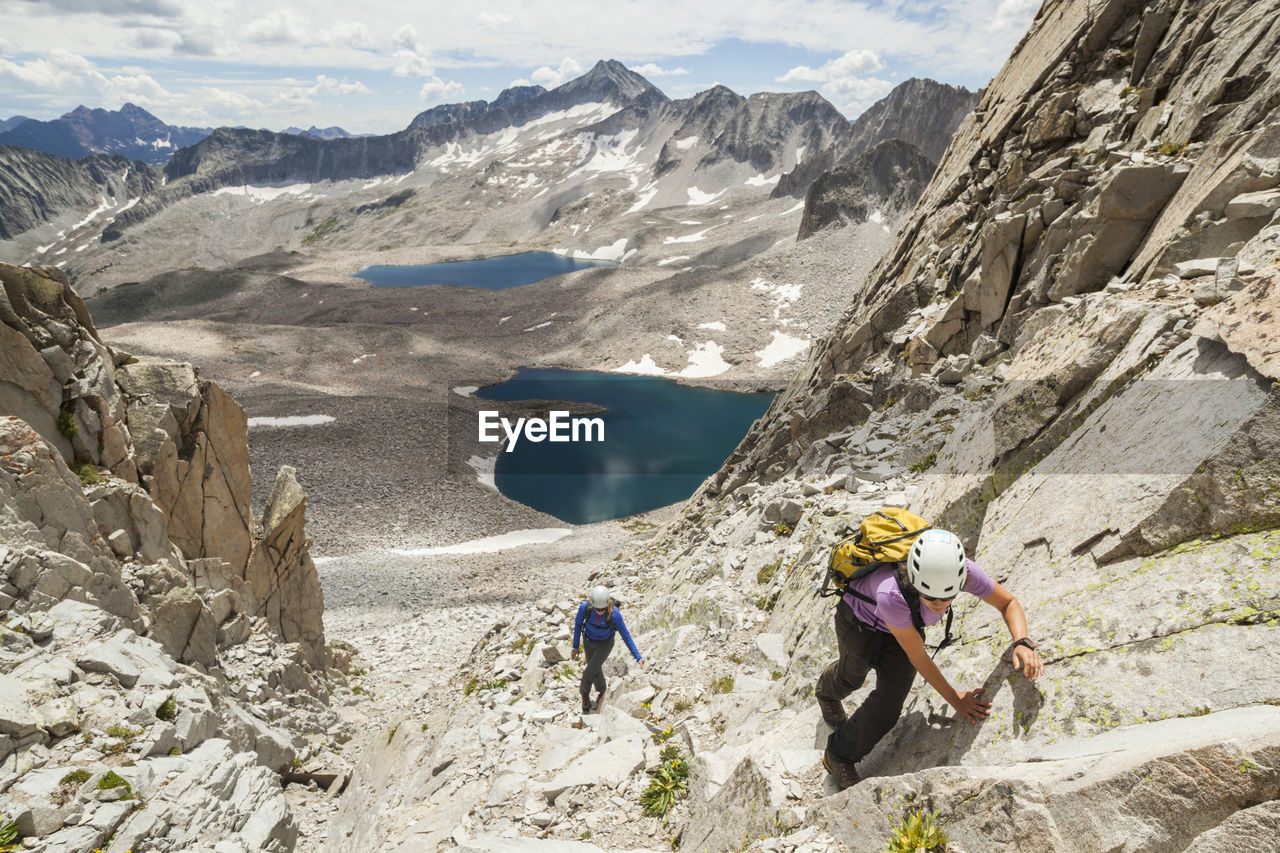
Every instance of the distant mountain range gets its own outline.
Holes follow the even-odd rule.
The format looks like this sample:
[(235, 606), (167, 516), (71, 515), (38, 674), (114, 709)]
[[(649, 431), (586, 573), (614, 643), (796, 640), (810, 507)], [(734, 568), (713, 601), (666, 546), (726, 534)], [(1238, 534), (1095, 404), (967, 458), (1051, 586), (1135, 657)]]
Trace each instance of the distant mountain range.
[(76, 160), (94, 154), (120, 154), (127, 158), (159, 166), (167, 162), (177, 149), (194, 144), (209, 135), (212, 129), (174, 126), (168, 125), (140, 107), (127, 102), (117, 111), (79, 107), (55, 120), (47, 121), (28, 119), (13, 123), (18, 117), (7, 120), (0, 136), (0, 145), (15, 145)]
[(352, 138), (362, 136), (368, 136), (373, 134), (353, 134), (338, 126), (332, 126), (325, 128), (319, 128), (314, 125), (305, 130), (292, 126), (285, 129), (282, 133), (303, 136), (309, 138), (326, 140)]
[[(114, 198), (120, 206), (101, 238), (108, 241), (181, 199), (231, 186), (371, 179), (425, 170), (447, 176), (458, 169), (500, 169), (515, 148), (559, 136), (571, 145), (559, 149), (561, 176), (577, 175), (543, 202), (545, 214), (530, 214), (544, 225), (596, 189), (583, 181), (630, 175), (631, 211), (683, 204), (742, 186), (772, 187), (771, 196), (802, 199), (816, 178), (857, 158), (888, 138), (901, 138), (905, 144), (879, 150), (874, 159), (845, 172), (846, 180), (827, 183), (821, 204), (807, 220), (809, 228), (864, 218), (868, 210), (900, 209), (914, 200), (914, 193), (893, 194), (883, 179), (895, 175), (909, 176), (913, 189), (927, 179), (920, 162), (932, 163), (977, 95), (928, 80), (908, 80), (852, 124), (818, 92), (739, 94), (719, 85), (690, 98), (675, 100), (617, 61), (600, 61), (583, 75), (550, 91), (536, 85), (507, 88), (495, 99), (436, 106), (416, 115), (404, 130), (385, 135), (356, 136), (340, 128), (290, 128), (283, 133), (243, 128), (172, 128), (131, 103), (117, 112), (80, 108), (53, 122), (24, 121), (0, 136), (0, 144), (35, 148), (73, 160), (92, 150), (112, 151), (163, 167), (163, 174), (148, 175), (140, 199), (129, 193), (128, 202), (101, 181), (80, 177), (74, 163), (41, 160), (0, 147), (0, 183), (11, 206), (0, 199), (0, 233), (15, 235), (66, 210), (96, 206), (95, 198)], [(46, 179), (81, 191), (53, 193), (51, 204), (38, 201)], [(185, 139), (194, 141), (170, 155), (170, 148)]]
[(0, 119), (0, 133), (3, 133), (15, 127), (24, 122), (29, 120), (28, 116), (16, 115), (7, 119)]

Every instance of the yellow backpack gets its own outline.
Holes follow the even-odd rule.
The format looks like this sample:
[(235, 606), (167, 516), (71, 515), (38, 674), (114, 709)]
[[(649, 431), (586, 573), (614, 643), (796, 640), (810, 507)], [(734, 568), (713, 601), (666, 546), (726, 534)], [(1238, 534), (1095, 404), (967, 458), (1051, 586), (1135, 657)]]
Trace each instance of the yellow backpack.
[[(905, 561), (917, 536), (930, 528), (930, 524), (918, 515), (898, 507), (883, 507), (862, 520), (857, 532), (837, 542), (832, 549), (826, 578), (822, 592), (822, 596), (841, 595), (850, 582), (862, 578), (884, 564)], [(837, 588), (830, 592), (826, 591), (833, 582)]]

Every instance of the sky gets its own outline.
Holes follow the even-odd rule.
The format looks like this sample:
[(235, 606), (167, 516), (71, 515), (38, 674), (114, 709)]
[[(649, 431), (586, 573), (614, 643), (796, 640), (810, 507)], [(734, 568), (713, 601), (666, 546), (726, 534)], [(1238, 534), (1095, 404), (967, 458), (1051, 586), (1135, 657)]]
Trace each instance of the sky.
[(437, 104), (494, 98), (509, 85), (535, 83), (551, 88), (585, 72), (600, 59), (615, 59), (642, 74), (671, 98), (684, 98), (721, 83), (741, 94), (817, 90), (851, 119), (909, 77), (926, 77), (975, 90), (990, 81), (1029, 26), (1041, 0), (591, 0), (474, 0), (466, 3), (412, 0), (0, 0), (0, 120), (16, 115), (49, 120), (81, 105), (114, 109), (132, 101), (171, 125), (202, 127), (237, 125), (273, 129), (339, 126), (352, 133), (386, 133), (405, 128), (417, 113)]

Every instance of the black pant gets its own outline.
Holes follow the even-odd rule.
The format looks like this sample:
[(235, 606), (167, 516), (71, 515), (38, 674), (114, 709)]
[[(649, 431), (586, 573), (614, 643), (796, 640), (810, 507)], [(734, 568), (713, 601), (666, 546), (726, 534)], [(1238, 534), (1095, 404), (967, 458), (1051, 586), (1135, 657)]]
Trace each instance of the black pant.
[(595, 644), (582, 637), (583, 650), (586, 663), (582, 675), (580, 685), (580, 693), (584, 698), (589, 696), (593, 685), (599, 694), (603, 695), (606, 689), (606, 682), (603, 672), (603, 665), (613, 649), (615, 635), (611, 635), (608, 640), (599, 644)]
[(867, 673), (873, 668), (876, 673), (875, 689), (843, 725), (829, 736), (827, 747), (836, 757), (852, 762), (862, 759), (895, 724), (917, 673), (906, 654), (892, 634), (875, 630), (858, 622), (848, 604), (842, 600), (837, 606), (834, 621), (839, 650), (839, 660), (826, 668), (816, 684), (815, 695), (819, 700), (840, 702), (864, 683)]

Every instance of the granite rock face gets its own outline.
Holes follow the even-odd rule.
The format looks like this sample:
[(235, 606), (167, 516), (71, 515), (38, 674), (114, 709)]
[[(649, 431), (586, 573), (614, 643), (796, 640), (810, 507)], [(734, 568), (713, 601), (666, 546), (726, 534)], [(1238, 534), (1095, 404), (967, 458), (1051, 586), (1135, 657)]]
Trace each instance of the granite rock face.
[(0, 333), (6, 342), (0, 358), (0, 721), (0, 810), (28, 844), (51, 851), (184, 848), (199, 844), (228, 850), (292, 850), (299, 832), (281, 789), (279, 776), (303, 765), (341, 777), (343, 769), (326, 768), (322, 740), (350, 735), (331, 709), (319, 582), (304, 531), (304, 496), (291, 469), (284, 469), (262, 523), (252, 516), (245, 411), (215, 384), (201, 381), (191, 365), (136, 359), (103, 346), (83, 305), (59, 271), (0, 266)]

